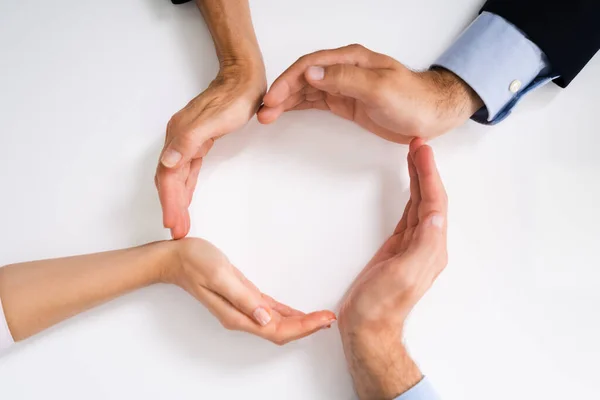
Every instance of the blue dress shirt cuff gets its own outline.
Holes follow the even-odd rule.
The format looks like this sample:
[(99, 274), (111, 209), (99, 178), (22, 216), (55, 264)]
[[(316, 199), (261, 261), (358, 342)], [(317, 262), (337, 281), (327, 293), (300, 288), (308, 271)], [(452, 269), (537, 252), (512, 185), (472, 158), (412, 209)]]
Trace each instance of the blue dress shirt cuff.
[(516, 27), (498, 15), (484, 11), (432, 65), (450, 70), (462, 79), (477, 93), (484, 103), (484, 107), (471, 117), (478, 122), (488, 124), (495, 124), (507, 117), (523, 95), (555, 78), (548, 73), (550, 68), (544, 53)]
[(430, 382), (425, 376), (419, 383), (412, 388), (395, 399), (396, 400), (439, 400), (438, 396)]

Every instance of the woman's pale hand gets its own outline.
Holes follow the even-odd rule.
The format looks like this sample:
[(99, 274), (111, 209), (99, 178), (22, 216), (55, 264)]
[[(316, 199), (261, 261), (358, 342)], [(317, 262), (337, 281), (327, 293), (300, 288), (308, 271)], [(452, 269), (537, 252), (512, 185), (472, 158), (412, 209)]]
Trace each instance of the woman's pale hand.
[(180, 241), (171, 242), (175, 247), (173, 259), (164, 270), (163, 281), (180, 286), (205, 305), (226, 329), (248, 332), (280, 345), (302, 338), (331, 325), (336, 319), (335, 314), (329, 311), (319, 311), (306, 314), (281, 303), (263, 293), (236, 268), (232, 265), (225, 255), (213, 245), (205, 240), (194, 238), (187, 238)]

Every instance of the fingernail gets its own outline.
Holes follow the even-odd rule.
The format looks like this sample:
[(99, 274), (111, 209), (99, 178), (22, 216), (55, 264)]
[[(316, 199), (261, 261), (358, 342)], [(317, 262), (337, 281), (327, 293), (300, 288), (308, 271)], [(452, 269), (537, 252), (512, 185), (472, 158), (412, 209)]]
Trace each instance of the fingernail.
[(308, 77), (312, 80), (322, 80), (324, 77), (325, 72), (323, 67), (312, 66), (307, 69), (307, 73)]
[(444, 222), (444, 217), (440, 215), (435, 215), (430, 218), (430, 224), (439, 228), (443, 228)]
[(271, 316), (264, 308), (260, 307), (253, 312), (254, 317), (261, 326), (266, 326), (271, 320)]
[(182, 157), (182, 155), (178, 152), (172, 149), (167, 149), (161, 158), (161, 162), (165, 167), (170, 168), (174, 167), (179, 161)]
[(331, 327), (333, 323), (337, 321), (337, 319), (335, 318), (327, 317), (322, 319), (323, 322), (321, 326), (321, 329), (326, 329)]

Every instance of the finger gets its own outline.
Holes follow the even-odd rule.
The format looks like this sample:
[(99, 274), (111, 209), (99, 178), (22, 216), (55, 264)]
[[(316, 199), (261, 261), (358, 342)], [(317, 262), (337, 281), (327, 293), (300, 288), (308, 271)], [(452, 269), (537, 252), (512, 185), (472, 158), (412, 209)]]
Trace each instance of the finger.
[(320, 110), (329, 111), (330, 109), (329, 105), (327, 104), (325, 100), (319, 100), (315, 101), (305, 101), (287, 111), (295, 111), (311, 109), (316, 109)]
[[(219, 136), (218, 127), (218, 120), (210, 119), (200, 122), (195, 128), (179, 132), (175, 134), (169, 134), (172, 138), (166, 145), (161, 155), (160, 163), (167, 168), (175, 169), (189, 162), (199, 152), (201, 147), (208, 139)], [(177, 128), (171, 128), (173, 123), (171, 121), (168, 130), (177, 130)]]
[[(262, 326), (268, 325), (272, 319), (272, 310), (259, 291), (255, 287), (246, 285), (243, 280), (238, 277), (236, 273), (229, 269), (223, 268), (208, 282), (207, 287), (222, 297), (233, 305), (237, 309)], [(235, 267), (230, 267), (235, 270)]]
[(411, 228), (415, 227), (418, 223), (419, 217), (418, 213), (421, 200), (421, 196), (419, 184), (419, 180), (416, 168), (414, 164), (413, 155), (409, 152), (407, 157), (408, 167), (410, 179), (410, 201), (411, 205), (408, 211), (407, 220), (407, 228)]
[(435, 161), (433, 152), (430, 146), (424, 144), (423, 139), (414, 139), (410, 145), (410, 150), (414, 164), (418, 177), (420, 192), (421, 203), (419, 207), (419, 220), (432, 214), (438, 214), (445, 218), (447, 213), (447, 195), (438, 170)]
[(335, 314), (330, 311), (317, 311), (303, 316), (283, 317), (275, 324), (273, 324), (274, 330), (267, 330), (264, 337), (278, 344), (282, 345), (305, 337), (317, 331), (330, 326), (336, 319)]
[(197, 297), (207, 308), (222, 324), (225, 328), (233, 330), (238, 330), (250, 332), (258, 328), (257, 324), (253, 320), (236, 308), (228, 301), (219, 295), (206, 288), (199, 286), (197, 289)]
[(329, 311), (322, 311), (313, 313), (303, 316), (284, 317), (276, 313), (273, 314), (274, 321), (266, 326), (259, 326), (251, 319), (246, 315), (241, 312), (226, 300), (220, 296), (204, 288), (200, 288), (199, 295), (201, 300), (213, 315), (218, 318), (225, 327), (229, 329), (243, 331), (256, 335), (281, 345), (308, 335), (330, 325), (336, 320), (335, 315)]
[(410, 197), (406, 205), (401, 218), (395, 229), (394, 234), (398, 234), (406, 230), (407, 226), (407, 224), (408, 214), (411, 207), (412, 201)]
[(193, 159), (202, 158), (206, 156), (213, 146), (215, 141), (215, 139), (213, 138), (209, 138), (199, 147), (196, 153), (193, 158)]
[(191, 203), (193, 196), (197, 183), (199, 173), (203, 163), (203, 157), (205, 157), (212, 147), (214, 143), (214, 139), (211, 138), (206, 141), (198, 150), (194, 158), (191, 162), (190, 167), (190, 171), (185, 184), (187, 192), (187, 198), (188, 208)]
[(171, 230), (173, 239), (178, 239), (184, 237), (189, 232), (188, 223), (189, 217), (187, 213), (188, 200), (187, 199), (186, 181), (189, 173), (189, 166), (184, 166), (175, 170), (166, 169), (162, 164), (159, 164), (156, 175), (156, 183), (163, 212), (163, 226)]
[[(419, 224), (416, 231), (416, 237), (414, 243), (415, 247), (430, 257), (434, 257), (440, 254), (446, 254), (445, 250), (446, 246), (447, 216), (447, 196), (438, 171), (436, 166), (432, 149), (423, 143), (422, 139), (415, 139), (411, 144), (411, 150), (419, 180), (422, 200), (418, 212)], [(442, 267), (446, 264), (443, 261)]]
[(301, 316), (306, 315), (305, 313), (295, 309), (289, 306), (279, 302), (271, 297), (263, 293), (262, 295), (268, 303), (272, 309), (280, 314), (285, 317), (294, 316)]
[(325, 98), (325, 94), (323, 91), (319, 90), (317, 90), (317, 91), (309, 93), (305, 93), (304, 98), (306, 101), (315, 102), (321, 100), (323, 100)]
[(273, 122), (276, 120), (286, 111), (293, 108), (305, 100), (305, 95), (301, 92), (293, 94), (289, 97), (281, 104), (275, 107), (263, 106), (257, 114), (257, 118), (260, 123), (264, 124), (268, 124)]
[(203, 158), (200, 158), (192, 160), (190, 169), (190, 173), (186, 181), (187, 198), (188, 208), (191, 203), (196, 186), (200, 170), (203, 162)]
[[(292, 308), (284, 304), (279, 302), (266, 294), (262, 293), (262, 297), (273, 310), (277, 312), (283, 316), (301, 316), (306, 314), (298, 310)], [(235, 268), (234, 271), (238, 277), (246, 286), (255, 291), (260, 292), (260, 290), (255, 286), (253, 282), (246, 278), (242, 272)]]
[(325, 50), (318, 51), (301, 57), (277, 78), (265, 96), (263, 102), (270, 107), (275, 107), (280, 104), (288, 97), (292, 94), (299, 91), (306, 82), (304, 73), (309, 66), (327, 66), (337, 64), (350, 64), (365, 68), (390, 68), (395, 62), (392, 58), (369, 50), (362, 46), (355, 44), (335, 49)]
[(350, 97), (368, 103), (375, 101), (376, 88), (380, 83), (382, 78), (378, 73), (370, 69), (358, 67), (354, 65), (344, 64), (337, 64), (323, 67), (324, 66), (315, 65), (308, 67), (305, 73), (305, 78), (309, 84), (316, 88), (333, 95)]
[(169, 227), (171, 232), (171, 237), (175, 240), (181, 239), (185, 237), (189, 233), (190, 227), (190, 220), (189, 211), (187, 207), (183, 207), (178, 214), (175, 224), (173, 226)]

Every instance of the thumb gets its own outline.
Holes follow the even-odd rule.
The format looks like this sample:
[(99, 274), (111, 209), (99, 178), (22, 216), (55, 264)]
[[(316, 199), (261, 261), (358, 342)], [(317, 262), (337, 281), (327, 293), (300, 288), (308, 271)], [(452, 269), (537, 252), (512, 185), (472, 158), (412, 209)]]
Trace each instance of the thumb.
[(177, 168), (193, 159), (198, 157), (197, 155), (203, 144), (207, 144), (207, 140), (213, 137), (214, 130), (217, 125), (215, 121), (209, 120), (204, 122), (199, 126), (195, 127), (194, 129), (184, 130), (174, 134), (172, 139), (166, 144), (160, 159), (161, 164), (167, 168)]
[(250, 281), (241, 278), (234, 273), (228, 273), (208, 286), (209, 288), (229, 302), (238, 310), (262, 326), (268, 325), (272, 318), (272, 310), (268, 303), (263, 297), (261, 292), (252, 284), (246, 284)]
[(363, 68), (348, 64), (337, 64), (325, 67), (315, 66), (308, 67), (305, 73), (305, 78), (310, 85), (316, 88), (335, 95), (342, 95), (368, 102), (373, 99), (375, 92), (373, 85), (381, 79), (380, 75), (370, 69)]
[(190, 161), (197, 151), (198, 148), (201, 143), (197, 143), (193, 134), (189, 133), (184, 133), (176, 136), (166, 145), (161, 157), (160, 161), (163, 166), (167, 168), (175, 168)]

